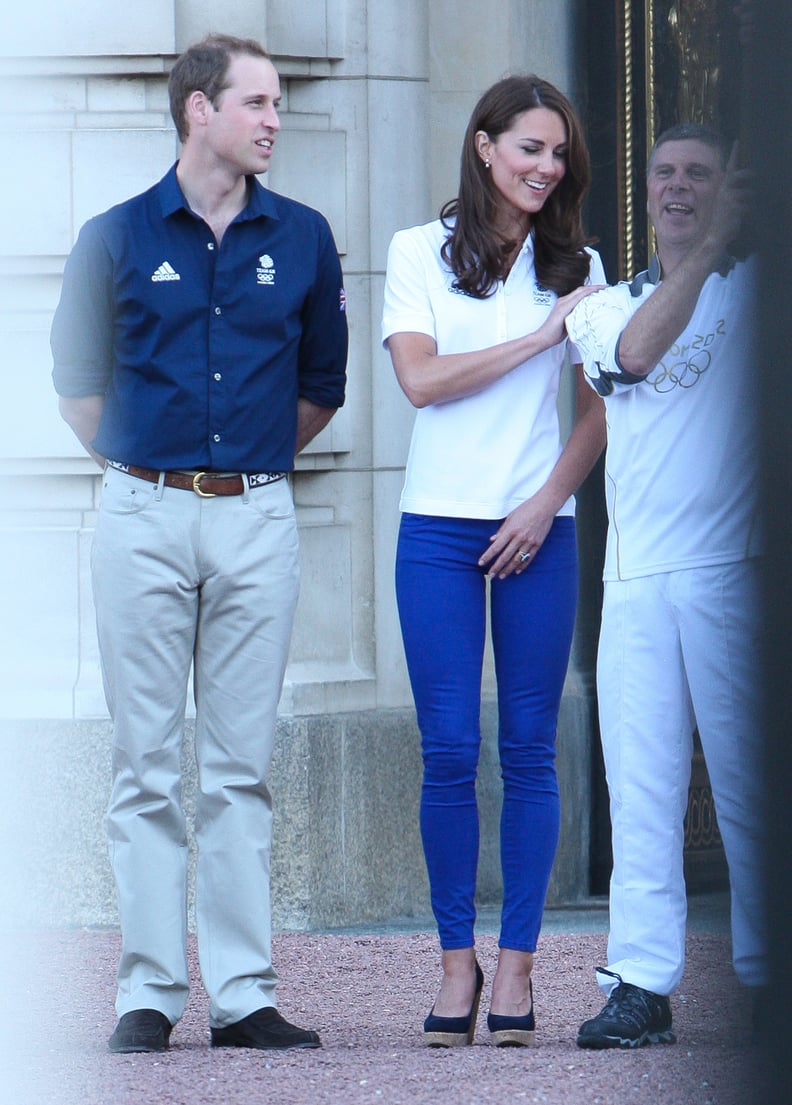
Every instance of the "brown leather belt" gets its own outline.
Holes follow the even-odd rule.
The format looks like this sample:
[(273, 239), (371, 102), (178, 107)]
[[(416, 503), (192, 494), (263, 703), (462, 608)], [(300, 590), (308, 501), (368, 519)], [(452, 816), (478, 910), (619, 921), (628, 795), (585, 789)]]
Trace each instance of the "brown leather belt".
[[(245, 489), (245, 481), (240, 473), (224, 475), (203, 471), (191, 472), (169, 471), (164, 474), (163, 484), (167, 487), (192, 491), (199, 496), (206, 498), (220, 496), (241, 495)], [(109, 462), (111, 467), (125, 472), (132, 476), (155, 484), (159, 483), (161, 474), (158, 470), (115, 462)], [(247, 483), (250, 488), (259, 487), (283, 478), (285, 473), (270, 472), (247, 475)]]

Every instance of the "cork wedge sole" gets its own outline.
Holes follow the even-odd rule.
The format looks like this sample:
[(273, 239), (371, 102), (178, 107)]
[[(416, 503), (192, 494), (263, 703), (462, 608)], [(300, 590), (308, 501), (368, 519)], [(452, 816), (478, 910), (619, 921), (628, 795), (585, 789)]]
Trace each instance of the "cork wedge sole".
[(431, 1012), (424, 1022), (423, 1041), (427, 1047), (447, 1048), (470, 1045), (473, 1041), (484, 979), (480, 967), (476, 961), (476, 990), (469, 1014), (463, 1017), (440, 1017)]

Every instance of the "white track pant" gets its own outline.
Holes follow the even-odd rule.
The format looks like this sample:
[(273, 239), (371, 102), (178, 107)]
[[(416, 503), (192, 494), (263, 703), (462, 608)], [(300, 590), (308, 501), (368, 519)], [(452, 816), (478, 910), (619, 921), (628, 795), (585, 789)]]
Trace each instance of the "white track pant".
[(269, 872), (272, 804), (267, 784), (279, 699), (295, 609), (299, 574), (298, 541), (290, 489), (285, 479), (232, 497), (201, 498), (189, 491), (155, 486), (113, 469), (106, 471), (92, 560), (99, 640), (107, 698), (113, 721), (113, 789), (107, 818), (111, 859), (117, 885), (123, 938), (116, 1007), (119, 1015), (138, 1008), (157, 1008), (174, 1023), (182, 1016), (188, 989), (186, 946), (187, 846), (181, 795), (181, 748), (189, 670), (194, 659), (198, 786), (195, 820), (198, 850), (196, 900), (201, 973), (211, 1000), (210, 1023), (219, 1028), (275, 1002), (271, 944)]
[[(683, 873), (683, 822), (687, 803), (694, 725), (698, 724), (729, 868), (734, 967), (741, 982), (751, 986), (766, 982), (761, 879), (762, 750), (757, 668), (759, 649), (757, 561), (719, 565), (606, 583), (597, 675), (602, 743), (610, 795), (614, 862), (610, 892), (609, 970), (633, 984), (664, 995), (673, 992), (683, 975), (685, 949), (686, 895)], [(600, 975), (602, 989), (608, 993), (614, 982)]]

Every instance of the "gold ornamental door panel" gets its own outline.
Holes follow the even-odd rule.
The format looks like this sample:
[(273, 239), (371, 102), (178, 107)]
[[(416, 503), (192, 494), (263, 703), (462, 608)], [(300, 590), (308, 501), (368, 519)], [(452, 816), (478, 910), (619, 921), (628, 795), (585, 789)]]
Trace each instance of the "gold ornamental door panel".
[(628, 278), (647, 266), (653, 244), (646, 214), (645, 167), (648, 153), (656, 137), (670, 126), (685, 122), (708, 123), (735, 140), (740, 134), (742, 114), (742, 79), (738, 24), (734, 11), (734, 0), (617, 0), (616, 26), (617, 48), (617, 168), (619, 180), (618, 217), (620, 248), (618, 278)]

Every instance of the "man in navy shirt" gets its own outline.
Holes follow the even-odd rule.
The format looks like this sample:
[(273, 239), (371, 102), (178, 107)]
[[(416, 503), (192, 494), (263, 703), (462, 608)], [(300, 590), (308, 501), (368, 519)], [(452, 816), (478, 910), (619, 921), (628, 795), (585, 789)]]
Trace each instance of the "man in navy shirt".
[(105, 690), (113, 722), (113, 786), (107, 820), (123, 935), (116, 1007), (120, 1020), (108, 1044), (113, 1052), (162, 1051), (187, 1000), (187, 845), (181, 797), (180, 755), (189, 670), (194, 665), (198, 786), (195, 828), (198, 850), (196, 904), (201, 973), (209, 995), (212, 1045), (269, 1048), (320, 1046), (318, 1034), (289, 1024), (277, 1011), (271, 951), (269, 880), (271, 803), (267, 780), (298, 587), (298, 538), (287, 474), (298, 452), (325, 426), (344, 399), (347, 330), (340, 265), (329, 227), (319, 213), (264, 189), (254, 176), (267, 170), (279, 129), (280, 86), (277, 71), (258, 42), (212, 35), (179, 57), (169, 79), (171, 110), (183, 146), (179, 162), (155, 187), (86, 223), (65, 268), (62, 296), (53, 325), (54, 380), (62, 415), (106, 472), (91, 562)]

